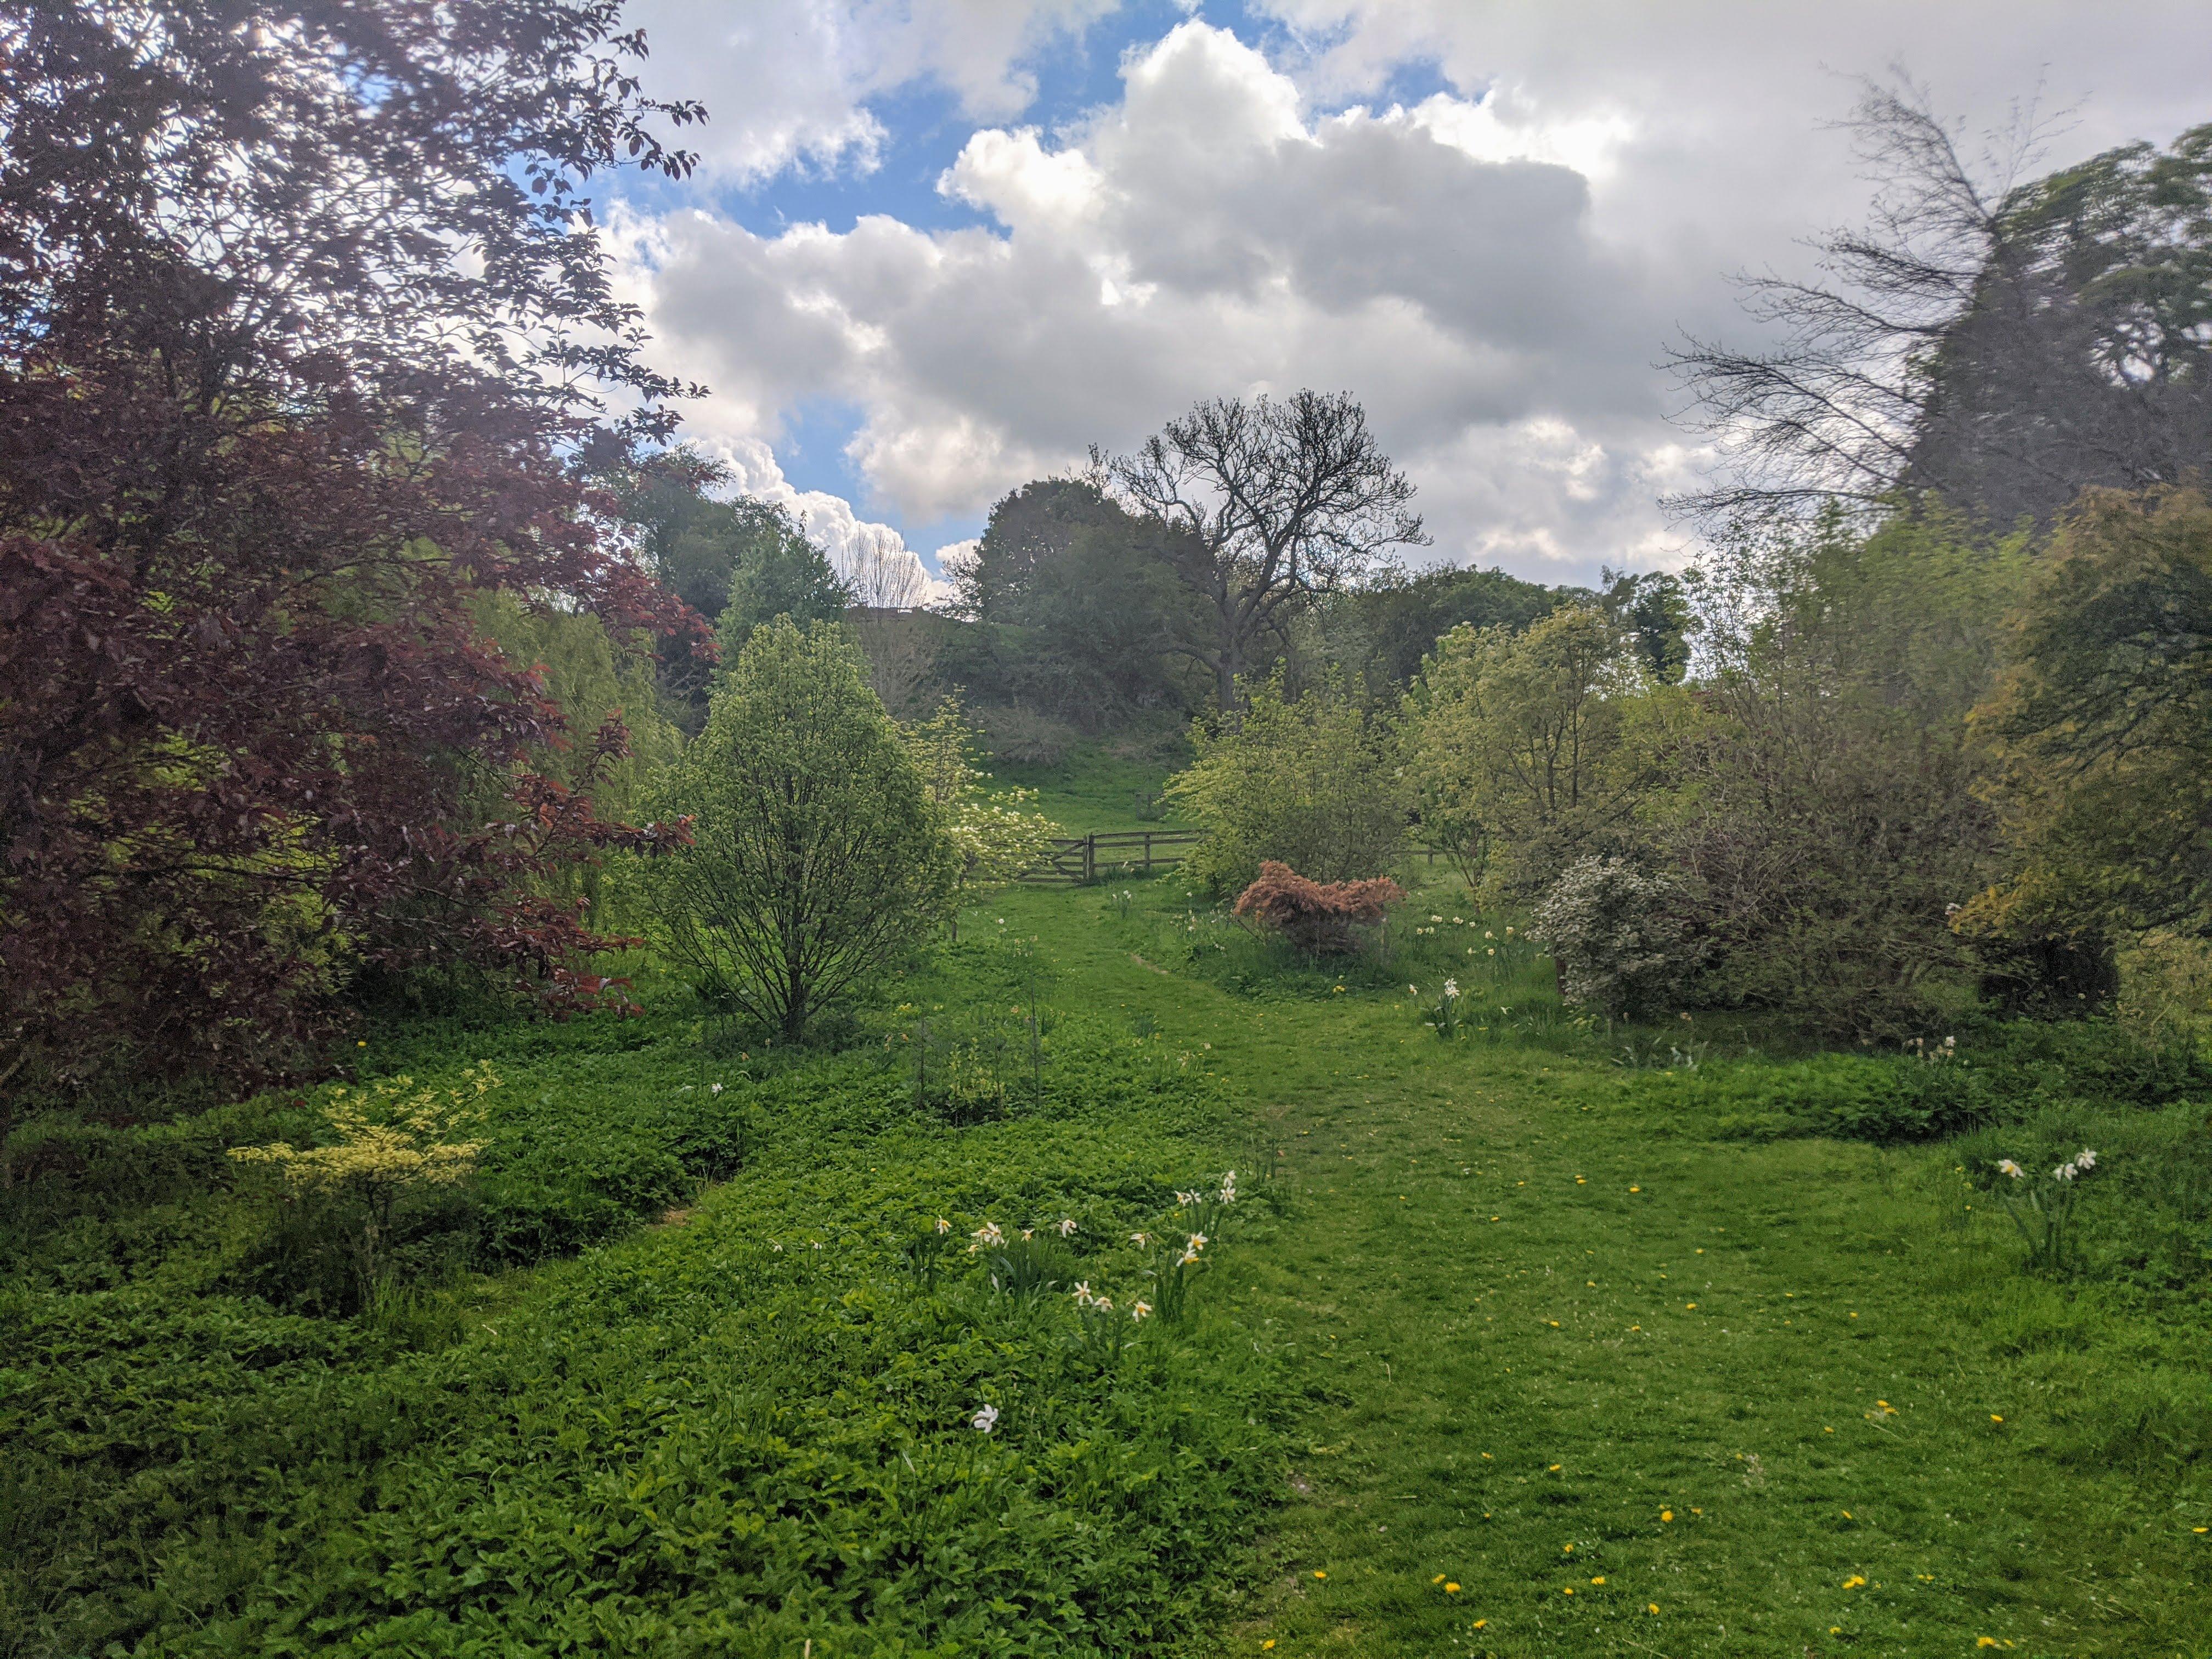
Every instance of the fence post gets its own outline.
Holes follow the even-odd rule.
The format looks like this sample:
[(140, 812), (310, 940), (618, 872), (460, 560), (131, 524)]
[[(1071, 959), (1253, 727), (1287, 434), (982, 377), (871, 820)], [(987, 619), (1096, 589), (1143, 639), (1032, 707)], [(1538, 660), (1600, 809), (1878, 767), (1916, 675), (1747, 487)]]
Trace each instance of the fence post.
[(1096, 870), (1096, 832), (1086, 835), (1084, 842), (1084, 879), (1086, 885), (1095, 882)]

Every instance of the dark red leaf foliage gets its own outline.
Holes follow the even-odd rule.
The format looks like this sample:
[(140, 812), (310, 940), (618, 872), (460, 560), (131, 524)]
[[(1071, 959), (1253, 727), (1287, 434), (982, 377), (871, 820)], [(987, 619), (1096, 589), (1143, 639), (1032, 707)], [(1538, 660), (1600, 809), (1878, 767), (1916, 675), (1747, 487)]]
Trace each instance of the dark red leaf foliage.
[[(531, 665), (505, 659), (477, 624), (485, 594), (595, 612), (631, 643), (702, 627), (642, 574), (580, 477), (669, 428), (666, 400), (684, 392), (639, 364), (635, 316), (612, 296), (584, 188), (613, 165), (689, 168), (652, 131), (698, 112), (646, 100), (629, 69), (643, 51), (601, 0), (0, 0), (0, 1089), (81, 1082), (104, 1063), (252, 1079), (310, 1061), (356, 975), (461, 958), (507, 975), (557, 1006), (588, 1003), (611, 988), (580, 969), (594, 941), (574, 907), (541, 896), (557, 866), (673, 832), (612, 826), (542, 769), (565, 724)], [(598, 757), (620, 755), (626, 737), (616, 724), (588, 738)]]
[(1324, 884), (1304, 878), (1280, 861), (1268, 860), (1261, 863), (1258, 878), (1238, 896), (1234, 911), (1277, 932), (1299, 948), (1313, 953), (1340, 953), (1352, 951), (1358, 945), (1357, 927), (1379, 924), (1389, 906), (1403, 902), (1407, 895), (1392, 878), (1378, 878)]

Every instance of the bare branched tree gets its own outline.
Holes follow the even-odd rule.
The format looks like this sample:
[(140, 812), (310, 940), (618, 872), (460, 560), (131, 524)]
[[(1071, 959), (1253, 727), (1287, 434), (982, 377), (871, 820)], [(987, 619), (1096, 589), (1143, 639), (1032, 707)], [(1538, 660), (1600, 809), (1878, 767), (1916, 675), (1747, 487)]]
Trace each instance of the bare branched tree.
[(1295, 607), (1355, 580), (1390, 546), (1426, 543), (1420, 517), (1409, 508), (1414, 488), (1381, 452), (1367, 426), (1363, 407), (1349, 394), (1301, 391), (1288, 398), (1212, 399), (1166, 426), (1133, 454), (1110, 458), (1094, 453), (1094, 465), (1128, 507), (1167, 526), (1165, 558), (1176, 578), (1197, 597), (1198, 629), (1170, 648), (1202, 664), (1213, 675), (1218, 708), (1228, 714), (1237, 708), (1237, 678), (1252, 663), (1256, 645), (1280, 629)]
[(1667, 359), (1687, 392), (1685, 422), (1711, 437), (1723, 458), (1709, 487), (1669, 503), (1690, 517), (1770, 519), (1832, 506), (1863, 510), (1930, 493), (1996, 522), (2049, 519), (2087, 483), (2131, 486), (2171, 480), (2206, 461), (2208, 341), (2204, 324), (2205, 201), (2212, 129), (2187, 134), (2166, 154), (2137, 143), (2023, 184), (2050, 131), (2029, 109), (1977, 161), (1970, 162), (1922, 89), (1900, 78), (1894, 85), (1869, 84), (1849, 126), (1876, 189), (1868, 223), (1821, 238), (1819, 277), (1803, 282), (1771, 275), (1743, 278), (1745, 308), (1780, 337), (1764, 351), (1688, 337)]
[(930, 594), (927, 576), (912, 554), (866, 547), (856, 551), (842, 574), (852, 597), (848, 617), (860, 646), (872, 688), (894, 716), (905, 716), (934, 669), (939, 641), (939, 619), (923, 609)]

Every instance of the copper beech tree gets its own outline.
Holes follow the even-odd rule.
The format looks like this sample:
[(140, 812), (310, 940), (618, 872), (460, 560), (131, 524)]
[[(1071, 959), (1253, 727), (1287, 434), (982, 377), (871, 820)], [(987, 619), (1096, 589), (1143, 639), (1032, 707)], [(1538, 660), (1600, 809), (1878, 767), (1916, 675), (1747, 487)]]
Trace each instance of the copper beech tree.
[(596, 616), (630, 649), (697, 626), (610, 538), (586, 471), (667, 431), (673, 385), (641, 365), (635, 315), (612, 295), (584, 190), (625, 164), (680, 175), (690, 161), (655, 134), (699, 112), (646, 98), (631, 70), (644, 48), (604, 0), (0, 0), (0, 1093), (81, 1083), (108, 1065), (264, 1077), (310, 1059), (357, 977), (465, 959), (565, 1005), (603, 988), (580, 965), (594, 942), (574, 907), (532, 896), (532, 878), (611, 845), (653, 840), (592, 813), (587, 765), (556, 782), (542, 760), (571, 741), (619, 755), (621, 725), (572, 735), (531, 664), (505, 659), (478, 624), (487, 594)]

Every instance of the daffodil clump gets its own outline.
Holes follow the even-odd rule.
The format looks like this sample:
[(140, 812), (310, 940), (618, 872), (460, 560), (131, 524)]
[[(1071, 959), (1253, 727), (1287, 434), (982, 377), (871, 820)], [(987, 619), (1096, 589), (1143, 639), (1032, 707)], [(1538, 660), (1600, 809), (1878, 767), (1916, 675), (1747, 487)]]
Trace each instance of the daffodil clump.
[[(1441, 994), (1434, 1003), (1425, 1011), (1427, 1017), (1424, 1023), (1436, 1031), (1440, 1039), (1449, 1041), (1461, 1036), (1461, 991), (1455, 978), (1447, 977), (1443, 983)], [(1407, 984), (1407, 994), (1418, 1000), (1419, 994), (1417, 985)]]
[(2094, 1150), (2085, 1148), (2073, 1158), (2058, 1164), (2046, 1173), (2033, 1176), (2016, 1161), (2008, 1157), (1997, 1163), (1997, 1195), (2028, 1246), (2031, 1263), (2047, 1271), (2058, 1271), (2073, 1255), (2073, 1212), (2083, 1178), (2098, 1166)]
[[(1218, 1183), (1176, 1192), (1174, 1226), (1139, 1229), (1127, 1234), (1127, 1243), (1143, 1255), (1143, 1291), (1116, 1297), (1096, 1271), (1079, 1279), (1079, 1258), (1070, 1251), (1082, 1226), (1073, 1216), (1016, 1228), (987, 1218), (969, 1231), (963, 1255), (979, 1259), (993, 1295), (1036, 1309), (1065, 1291), (1078, 1322), (1069, 1344), (1106, 1371), (1115, 1370), (1122, 1352), (1146, 1322), (1178, 1325), (1186, 1315), (1190, 1284), (1238, 1198), (1237, 1172), (1224, 1172)], [(904, 1248), (909, 1270), (933, 1288), (943, 1277), (957, 1240), (951, 1220), (940, 1217)], [(998, 1422), (996, 1413), (975, 1426), (988, 1434)]]

